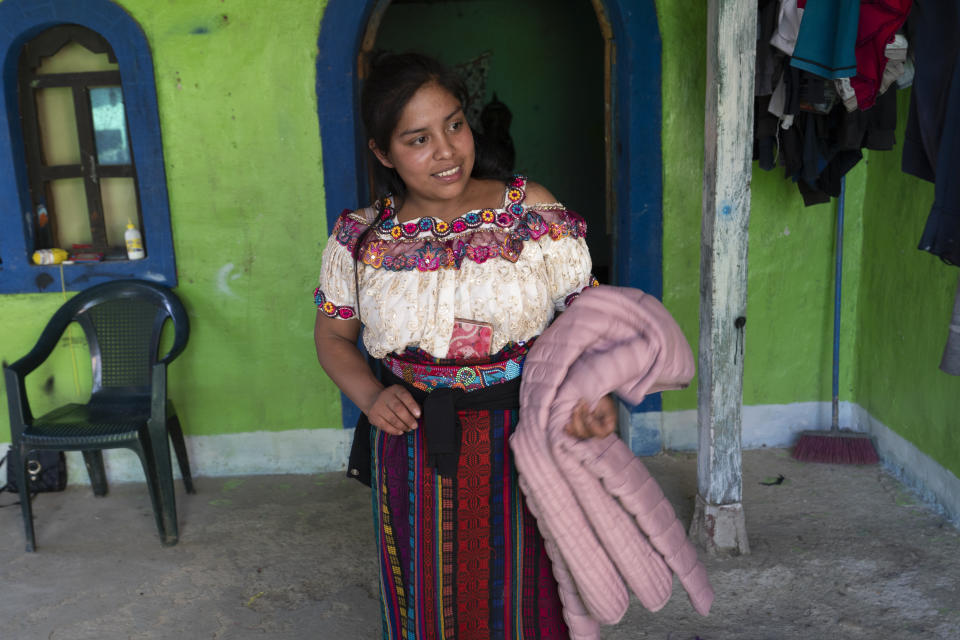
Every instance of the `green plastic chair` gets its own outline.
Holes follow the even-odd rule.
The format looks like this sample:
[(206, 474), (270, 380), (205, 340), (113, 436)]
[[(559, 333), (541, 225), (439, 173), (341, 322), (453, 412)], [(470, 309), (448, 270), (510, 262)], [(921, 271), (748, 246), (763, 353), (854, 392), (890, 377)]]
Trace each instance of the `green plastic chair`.
[[(101, 450), (127, 447), (136, 452), (141, 459), (160, 537), (164, 545), (176, 545), (179, 536), (168, 436), (172, 442), (187, 493), (195, 494), (181, 426), (172, 404), (167, 398), (167, 365), (181, 353), (188, 341), (189, 325), (185, 308), (169, 288), (150, 282), (124, 279), (93, 286), (70, 299), (53, 315), (33, 349), (26, 356), (4, 368), (10, 418), (12, 445), (9, 461), (16, 473), (28, 553), (36, 548), (25, 461), (30, 450), (82, 450), (94, 494), (102, 497), (108, 491)], [(23, 380), (50, 356), (67, 327), (75, 321), (83, 328), (89, 345), (92, 369), (92, 392), (87, 404), (68, 404), (35, 419), (31, 412)], [(160, 358), (158, 352), (161, 331), (168, 318), (173, 322), (174, 336), (172, 348)]]

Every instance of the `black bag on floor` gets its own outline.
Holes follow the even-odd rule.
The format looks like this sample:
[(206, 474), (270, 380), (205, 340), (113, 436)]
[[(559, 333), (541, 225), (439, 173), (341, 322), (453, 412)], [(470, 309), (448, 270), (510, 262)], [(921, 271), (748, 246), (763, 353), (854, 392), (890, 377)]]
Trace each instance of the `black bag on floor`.
[[(61, 491), (65, 489), (67, 481), (66, 461), (64, 451), (41, 450), (32, 452), (27, 457), (27, 470), (29, 493), (35, 493)], [(6, 485), (0, 489), (14, 493), (18, 493), (16, 471), (10, 463), (10, 449), (2, 459), (0, 459), (0, 463), (6, 462)]]

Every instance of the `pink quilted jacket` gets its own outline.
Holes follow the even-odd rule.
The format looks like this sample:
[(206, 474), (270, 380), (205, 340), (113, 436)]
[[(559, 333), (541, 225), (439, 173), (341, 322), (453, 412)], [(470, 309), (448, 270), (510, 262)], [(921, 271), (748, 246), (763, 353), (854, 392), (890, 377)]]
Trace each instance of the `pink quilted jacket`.
[(707, 616), (714, 596), (705, 571), (674, 510), (642, 463), (615, 434), (602, 439), (578, 440), (563, 431), (576, 404), (583, 399), (592, 405), (610, 391), (631, 404), (639, 404), (647, 393), (686, 387), (695, 371), (690, 347), (673, 318), (656, 299), (636, 289), (602, 286), (586, 290), (536, 341), (524, 363), (519, 426), (510, 438), (522, 490), (543, 534), (558, 583), (571, 638), (579, 640), (597, 639), (600, 624), (616, 624), (628, 609), (628, 588), (653, 612), (667, 604), (675, 572), (698, 613)]

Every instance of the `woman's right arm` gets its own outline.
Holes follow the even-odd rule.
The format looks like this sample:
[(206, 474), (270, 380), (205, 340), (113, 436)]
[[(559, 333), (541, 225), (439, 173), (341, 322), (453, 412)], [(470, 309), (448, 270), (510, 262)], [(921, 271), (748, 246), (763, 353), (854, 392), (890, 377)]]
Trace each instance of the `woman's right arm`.
[(400, 435), (416, 428), (421, 411), (419, 406), (410, 393), (400, 385), (386, 387), (374, 376), (363, 355), (356, 345), (360, 330), (360, 321), (354, 318), (346, 320), (328, 317), (318, 310), (314, 333), (318, 361), (327, 374), (348, 398), (355, 403), (368, 418), (371, 424), (390, 435)]

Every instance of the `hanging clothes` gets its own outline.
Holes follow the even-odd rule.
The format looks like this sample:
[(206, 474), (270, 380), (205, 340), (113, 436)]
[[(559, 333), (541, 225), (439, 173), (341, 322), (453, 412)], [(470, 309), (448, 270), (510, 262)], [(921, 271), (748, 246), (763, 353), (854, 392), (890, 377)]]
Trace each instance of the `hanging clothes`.
[(857, 59), (855, 55), (855, 47), (857, 40), (860, 0), (809, 0), (806, 5), (791, 60), (791, 65), (829, 79), (851, 77), (857, 74)]
[[(913, 43), (914, 63), (913, 85), (902, 159), (902, 171), (935, 183), (934, 202), (921, 237), (918, 248), (936, 255), (949, 265), (960, 266), (960, 187), (956, 179), (960, 166), (960, 128), (957, 115), (960, 111), (960, 44), (956, 35), (960, 32), (960, 3), (931, 0), (917, 0), (908, 23), (909, 40)], [(946, 343), (940, 366), (941, 370), (952, 375), (960, 375), (960, 286), (958, 286)]]
[(768, 96), (774, 91), (774, 80), (776, 76), (784, 54), (779, 50), (771, 45), (770, 41), (778, 26), (778, 0), (758, 0), (758, 22), (756, 56), (754, 92), (755, 96)]
[(905, 68), (908, 52), (908, 42), (903, 34), (897, 32), (892, 41), (885, 48), (885, 54), (887, 61), (880, 84), (879, 93), (883, 94), (890, 86), (904, 75)]
[(856, 58), (857, 74), (850, 82), (856, 94), (860, 109), (865, 110), (871, 108), (880, 92), (880, 85), (887, 62), (886, 47), (893, 40), (896, 33), (903, 25), (910, 11), (913, 0), (861, 0), (858, 32), (856, 46)]
[[(862, 149), (887, 150), (894, 148), (897, 117), (896, 92), (888, 89), (898, 85), (907, 66), (907, 38), (888, 29), (902, 26), (902, 19), (911, 3), (905, 0), (789, 0), (774, 6), (772, 0), (758, 0), (757, 82), (755, 96), (754, 158), (765, 171), (783, 165), (786, 178), (795, 182), (806, 206), (825, 203), (839, 195), (841, 178), (863, 158)], [(854, 83), (865, 87), (860, 71), (860, 56), (879, 43), (885, 63), (866, 68), (865, 77), (878, 73), (869, 109), (864, 109)], [(773, 25), (774, 8), (779, 22)]]
[(956, 35), (960, 32), (960, 7), (957, 2), (942, 2), (934, 0), (918, 0), (910, 21), (909, 32), (914, 51), (915, 69), (910, 107), (903, 152), (902, 171), (935, 183), (935, 199), (919, 244), (920, 249), (934, 254), (949, 264), (960, 265), (960, 187), (956, 179), (960, 166), (960, 128), (957, 123), (960, 112), (960, 44)]
[(780, 5), (776, 31), (770, 40), (770, 44), (779, 49), (788, 55), (792, 55), (797, 39), (804, 10), (799, 7), (796, 0), (780, 0)]

